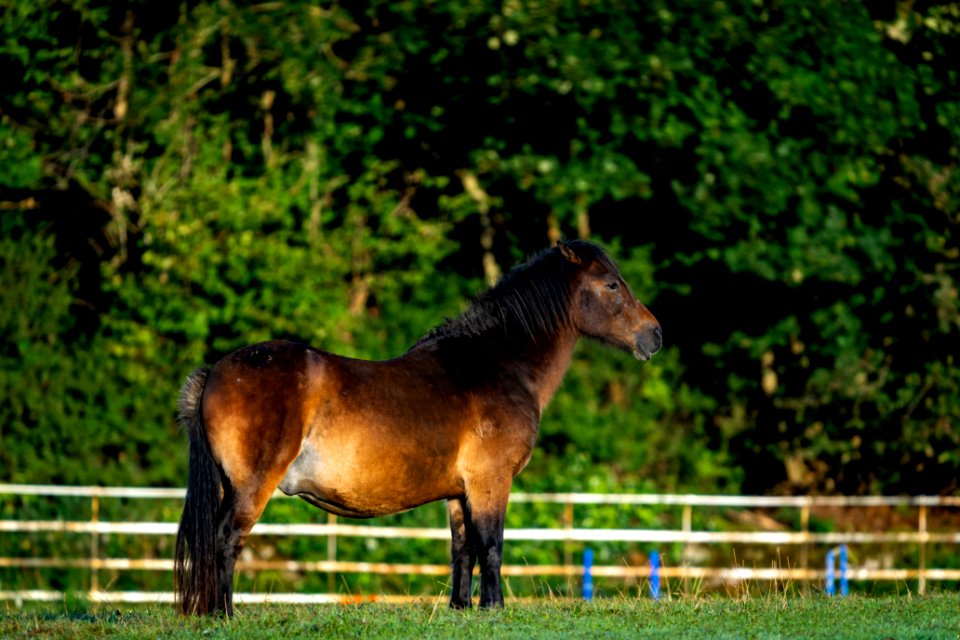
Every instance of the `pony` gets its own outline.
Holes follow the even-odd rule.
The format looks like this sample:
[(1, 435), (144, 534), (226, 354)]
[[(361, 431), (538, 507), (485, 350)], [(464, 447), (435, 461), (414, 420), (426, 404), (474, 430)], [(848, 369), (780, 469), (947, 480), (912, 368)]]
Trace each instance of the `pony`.
[(174, 564), (176, 603), (181, 614), (233, 614), (234, 567), (248, 535), (276, 489), (335, 514), (352, 518), (370, 518), (405, 511), (433, 501), (447, 500), (451, 537), (451, 608), (471, 607), (473, 569), (479, 561), (479, 607), (502, 607), (501, 567), (505, 516), (512, 482), (532, 457), (542, 412), (560, 385), (580, 336), (598, 339), (646, 361), (662, 347), (661, 326), (624, 281), (616, 265), (600, 247), (583, 240), (562, 241), (507, 273), (495, 286), (478, 296), (460, 317), (445, 320), (397, 358), (372, 362), (331, 354), (296, 342), (270, 341), (242, 348), (189, 375), (179, 396), (179, 421), (190, 443), (186, 499), (176, 538)]

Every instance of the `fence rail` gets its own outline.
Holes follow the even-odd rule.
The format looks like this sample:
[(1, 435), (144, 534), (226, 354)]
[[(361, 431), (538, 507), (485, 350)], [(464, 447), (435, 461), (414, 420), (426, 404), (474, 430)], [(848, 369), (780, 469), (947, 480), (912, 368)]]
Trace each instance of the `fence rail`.
[[(797, 532), (741, 531), (719, 532), (651, 529), (617, 529), (571, 528), (567, 529), (523, 528), (512, 528), (505, 531), (504, 540), (575, 542), (647, 542), (712, 544), (723, 543), (768, 544), (915, 543), (960, 543), (960, 533), (933, 533), (925, 531), (893, 532), (829, 532), (825, 533)], [(313, 536), (323, 537), (334, 536), (391, 539), (448, 539), (450, 534), (447, 528), (400, 527), (336, 524), (279, 524), (257, 523), (250, 535)], [(59, 532), (101, 534), (174, 535), (177, 529), (177, 523), (132, 522), (40, 521), (0, 520), (0, 532)]]
[[(715, 580), (730, 584), (750, 580), (772, 581), (823, 582), (829, 570), (806, 567), (809, 546), (822, 545), (887, 543), (916, 545), (919, 550), (919, 564), (909, 568), (851, 567), (846, 575), (850, 581), (916, 581), (919, 594), (925, 592), (927, 581), (960, 581), (960, 569), (942, 569), (926, 567), (927, 547), (932, 544), (960, 544), (960, 531), (932, 532), (926, 528), (929, 508), (960, 508), (960, 496), (795, 496), (789, 497), (652, 494), (512, 493), (511, 503), (551, 503), (565, 506), (562, 526), (555, 528), (508, 528), (505, 533), (506, 540), (576, 543), (605, 542), (704, 544), (801, 545), (802, 566), (769, 568), (677, 566), (658, 567), (658, 576), (665, 578)], [(98, 540), (102, 534), (123, 534), (168, 536), (176, 534), (176, 522), (112, 522), (99, 520), (99, 500), (117, 498), (148, 499), (183, 499), (184, 489), (0, 484), (0, 494), (26, 496), (78, 497), (91, 499), (90, 520), (0, 520), (0, 532), (13, 534), (42, 532), (90, 534), (90, 558), (61, 558), (0, 557), (0, 568), (39, 569), (73, 568), (91, 570), (91, 585), (85, 596), (93, 602), (170, 602), (173, 594), (166, 592), (103, 591), (95, 579), (97, 570), (173, 571), (173, 560), (146, 558), (100, 558)], [(335, 559), (335, 538), (350, 537), (393, 539), (449, 539), (447, 528), (364, 526), (338, 523), (333, 516), (327, 524), (289, 524), (257, 523), (250, 535), (317, 536), (328, 538), (329, 559), (320, 561), (269, 560), (242, 560), (236, 567), (242, 571), (272, 570), (329, 573), (366, 573), (388, 575), (447, 575), (449, 565), (354, 562)], [(811, 508), (858, 508), (895, 507), (917, 509), (917, 528), (909, 531), (810, 532), (808, 528)], [(699, 531), (692, 528), (692, 511), (694, 507), (787, 508), (800, 510), (801, 531)], [(573, 528), (574, 505), (642, 505), (683, 507), (680, 529)], [(304, 603), (357, 601), (357, 597), (334, 594), (267, 594), (238, 593), (238, 602), (293, 602)], [(563, 565), (503, 566), (504, 576), (556, 576), (574, 579), (583, 575), (583, 568), (567, 559)], [(650, 578), (651, 566), (591, 566), (591, 576), (640, 580)], [(65, 595), (52, 590), (0, 591), (0, 599), (18, 602), (60, 600)], [(359, 599), (403, 602), (417, 598), (408, 596), (367, 596)]]
[[(935, 506), (960, 507), (960, 496), (756, 496), (734, 495), (670, 494), (604, 494), (575, 492), (553, 493), (535, 493), (513, 492), (510, 497), (511, 503), (616, 504), (630, 505), (693, 506), (724, 506), (766, 508), (815, 506), (822, 507)], [(87, 497), (175, 499), (185, 498), (185, 488), (77, 486), (14, 484), (0, 483), (0, 494), (57, 496), (66, 497)], [(282, 492), (276, 491), (274, 497), (287, 498)]]

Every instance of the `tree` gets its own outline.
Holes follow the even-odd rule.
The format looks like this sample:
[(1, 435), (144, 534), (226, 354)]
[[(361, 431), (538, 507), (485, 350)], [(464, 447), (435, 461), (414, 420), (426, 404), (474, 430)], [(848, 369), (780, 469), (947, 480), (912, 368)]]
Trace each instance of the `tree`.
[(518, 260), (564, 236), (588, 236), (605, 244), (664, 326), (667, 350), (642, 367), (585, 344), (543, 424), (542, 449), (521, 481), (541, 488), (646, 488), (686, 490), (936, 492), (955, 488), (960, 404), (954, 350), (958, 329), (958, 128), (957, 28), (960, 5), (757, 2), (551, 3), (345, 2), (322, 8), (299, 2), (95, 5), (83, 0), (7, 3), (0, 60), (13, 80), (0, 103), (0, 200), (4, 209), (3, 265), (17, 289), (5, 286), (4, 444), (21, 480), (180, 484), (185, 455), (172, 423), (177, 385), (192, 368), (257, 339), (287, 336), (362, 358), (394, 356)]

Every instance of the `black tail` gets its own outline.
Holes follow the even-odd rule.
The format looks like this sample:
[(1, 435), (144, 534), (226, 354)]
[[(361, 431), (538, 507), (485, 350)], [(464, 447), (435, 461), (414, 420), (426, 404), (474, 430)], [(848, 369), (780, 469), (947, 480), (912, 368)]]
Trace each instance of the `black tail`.
[(220, 471), (211, 453), (202, 419), (200, 403), (209, 370), (202, 368), (194, 371), (186, 380), (180, 393), (178, 422), (188, 435), (189, 445), (189, 469), (185, 504), (176, 538), (174, 564), (175, 595), (179, 612), (185, 615), (211, 613), (224, 605), (218, 601), (219, 572), (217, 558), (216, 527), (217, 515), (220, 509), (222, 491)]

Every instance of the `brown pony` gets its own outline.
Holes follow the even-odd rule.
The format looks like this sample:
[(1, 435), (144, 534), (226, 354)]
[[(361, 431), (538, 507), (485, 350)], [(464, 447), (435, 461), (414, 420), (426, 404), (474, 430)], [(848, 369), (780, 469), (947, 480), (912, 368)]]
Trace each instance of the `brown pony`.
[(290, 342), (268, 342), (237, 350), (209, 368), (192, 372), (180, 393), (179, 420), (189, 436), (189, 476), (185, 505), (176, 540), (175, 578), (179, 609), (183, 614), (232, 613), (233, 569), (244, 542), (276, 488), (330, 512), (353, 518), (366, 518), (401, 512), (435, 500), (447, 500), (452, 537), (452, 608), (471, 607), (471, 578), (477, 560), (480, 565), (480, 607), (503, 606), (500, 574), (505, 514), (512, 481), (530, 459), (543, 410), (562, 381), (579, 336), (594, 337), (646, 360), (661, 347), (661, 328), (650, 312), (638, 302), (603, 249), (584, 241), (569, 241), (545, 251), (506, 275), (496, 286), (478, 297), (461, 317), (443, 322), (396, 359), (376, 362), (346, 358)]

